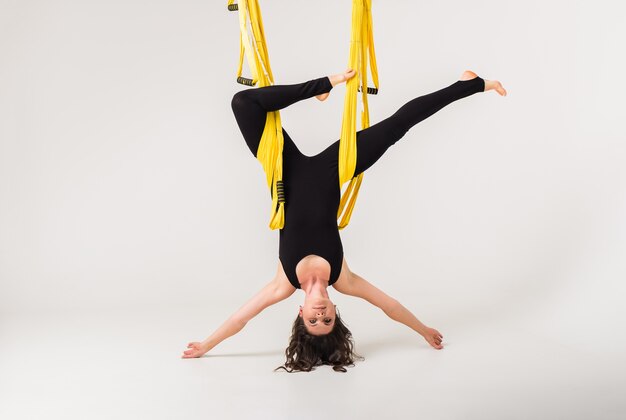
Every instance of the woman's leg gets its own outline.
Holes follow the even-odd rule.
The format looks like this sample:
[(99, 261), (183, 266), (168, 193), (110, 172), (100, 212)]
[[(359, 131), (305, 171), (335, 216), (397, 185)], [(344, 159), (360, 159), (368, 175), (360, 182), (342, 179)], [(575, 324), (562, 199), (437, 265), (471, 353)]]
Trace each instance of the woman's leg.
[(320, 78), (310, 80), (302, 83), (285, 85), (276, 85), (247, 89), (238, 92), (232, 97), (231, 106), (237, 122), (247, 144), (252, 153), (256, 157), (258, 148), (266, 122), (267, 113), (282, 109), (296, 102), (330, 91), (333, 87), (329, 78), (325, 76)]
[(397, 110), (393, 115), (367, 128), (357, 132), (357, 160), (355, 174), (356, 176), (370, 167), (384, 154), (387, 149), (398, 141), (412, 127), (435, 113), (447, 105), (457, 100), (485, 90), (485, 81), (479, 77), (467, 80), (459, 80), (449, 86), (434, 92), (416, 98), (410, 101)]

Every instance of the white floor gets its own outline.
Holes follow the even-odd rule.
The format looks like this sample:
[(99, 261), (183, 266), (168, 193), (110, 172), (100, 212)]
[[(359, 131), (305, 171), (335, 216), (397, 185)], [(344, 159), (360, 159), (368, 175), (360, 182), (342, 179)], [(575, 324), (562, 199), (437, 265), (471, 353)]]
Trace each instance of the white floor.
[(355, 335), (356, 349), (366, 358), (346, 373), (336, 373), (324, 366), (311, 373), (290, 374), (272, 371), (282, 360), (295, 302), (291, 301), (265, 311), (241, 332), (200, 359), (179, 358), (188, 341), (203, 339), (237, 303), (224, 303), (222, 308), (208, 307), (128, 310), (3, 316), (0, 331), (0, 419), (177, 419), (195, 416), (219, 419), (316, 419), (321, 417), (350, 419), (391, 418), (468, 419), (623, 419), (626, 406), (623, 397), (626, 381), (622, 342), (615, 346), (603, 345), (610, 337), (596, 337), (589, 329), (568, 337), (566, 330), (548, 332), (541, 324), (548, 314), (535, 311), (532, 319), (516, 311), (482, 305), (462, 317), (434, 303), (415, 312), (429, 314), (429, 324), (443, 332), (445, 349), (439, 351), (430, 347), (421, 337), (365, 305), (344, 302), (344, 317)]
[[(198, 360), (180, 358), (189, 341), (202, 340), (275, 273), (280, 235), (268, 229), (270, 202), (262, 168), (251, 156), (229, 107), (234, 92), (245, 88), (235, 82), (240, 37), (237, 15), (227, 11), (225, 1), (2, 1), (0, 16), (0, 420), (251, 419), (626, 420), (626, 258), (626, 133), (624, 127), (624, 56), (617, 42), (626, 39), (623, 1), (479, 2), (373, 2), (373, 20), (382, 93), (370, 99), (371, 122), (382, 120), (411, 98), (447, 85), (466, 68), (504, 83), (507, 99), (492, 92), (457, 102), (416, 127), (366, 174), (353, 217), (341, 240), (351, 268), (408, 306), (423, 322), (443, 332), (445, 349), (436, 351), (418, 335), (360, 300), (337, 297), (337, 304), (365, 360), (342, 374), (323, 367), (312, 373), (277, 373), (302, 294), (263, 312), (241, 332)], [(347, 56), (351, 2), (261, 1), (275, 83), (296, 83), (342, 70)], [(322, 106), (315, 100), (281, 110), (281, 120), (305, 155), (317, 154), (339, 135), (345, 88), (339, 87)]]

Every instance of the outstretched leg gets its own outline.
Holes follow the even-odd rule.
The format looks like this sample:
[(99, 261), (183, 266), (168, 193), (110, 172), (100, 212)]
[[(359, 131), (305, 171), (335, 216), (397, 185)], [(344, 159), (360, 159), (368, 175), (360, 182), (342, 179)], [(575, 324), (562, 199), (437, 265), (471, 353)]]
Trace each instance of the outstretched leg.
[(247, 89), (238, 92), (232, 97), (231, 105), (234, 115), (246, 142), (252, 153), (256, 157), (258, 148), (266, 122), (267, 113), (282, 109), (298, 101), (328, 92), (332, 89), (333, 85), (328, 76), (310, 80), (302, 83), (285, 85), (276, 85)]
[[(391, 116), (367, 128), (357, 132), (357, 159), (355, 175), (359, 174), (373, 165), (386, 151), (390, 147), (403, 137), (410, 128), (432, 115), (447, 105), (455, 101), (479, 92), (483, 92), (486, 87), (485, 80), (476, 76), (470, 79), (460, 80), (440, 90), (415, 98), (401, 107)], [(338, 145), (336, 141), (337, 150)]]

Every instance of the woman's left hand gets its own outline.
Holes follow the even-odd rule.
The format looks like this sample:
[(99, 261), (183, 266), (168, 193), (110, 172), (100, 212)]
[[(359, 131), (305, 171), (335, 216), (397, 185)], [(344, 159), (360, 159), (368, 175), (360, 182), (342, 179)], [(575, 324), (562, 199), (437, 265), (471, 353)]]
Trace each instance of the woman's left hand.
[(433, 328), (430, 328), (428, 326), (422, 334), (426, 341), (432, 346), (437, 349), (442, 349), (444, 345), (441, 345), (442, 339), (443, 337), (440, 332)]
[(210, 350), (209, 346), (202, 342), (190, 342), (187, 347), (190, 349), (184, 351), (182, 358), (195, 358), (200, 357)]

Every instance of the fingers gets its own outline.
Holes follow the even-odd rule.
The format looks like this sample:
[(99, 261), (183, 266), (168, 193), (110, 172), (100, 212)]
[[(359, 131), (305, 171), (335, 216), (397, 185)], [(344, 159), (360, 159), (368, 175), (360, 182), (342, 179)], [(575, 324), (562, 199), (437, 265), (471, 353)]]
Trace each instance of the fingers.
[(441, 344), (443, 336), (436, 330), (434, 330), (434, 334), (431, 337), (433, 342), (430, 344), (434, 345), (432, 346), (438, 349), (442, 349), (443, 347)]
[(433, 347), (434, 347), (438, 349), (442, 349), (444, 347), (441, 345), (441, 341), (438, 339), (434, 339)]
[(182, 357), (183, 358), (191, 358), (198, 357), (199, 353), (199, 343), (197, 342), (189, 342), (187, 346), (189, 349), (184, 351)]
[(182, 357), (185, 358), (194, 358), (198, 356), (195, 349), (191, 349), (193, 350), (185, 350)]

